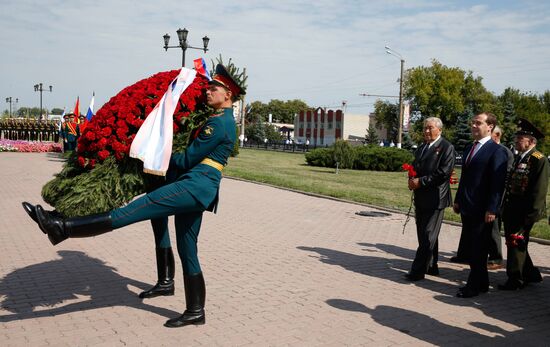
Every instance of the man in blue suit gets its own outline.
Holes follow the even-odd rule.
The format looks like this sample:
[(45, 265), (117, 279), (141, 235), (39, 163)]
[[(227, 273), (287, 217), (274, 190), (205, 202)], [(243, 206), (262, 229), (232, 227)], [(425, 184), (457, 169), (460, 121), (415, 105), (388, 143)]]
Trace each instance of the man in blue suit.
[(508, 157), (505, 149), (491, 139), (491, 134), (496, 125), (497, 120), (494, 114), (484, 112), (473, 117), (471, 124), (471, 132), (475, 142), (466, 148), (463, 155), (464, 159), (461, 176), (453, 207), (455, 213), (460, 213), (463, 226), (461, 238), (468, 250), (469, 256), (470, 271), (466, 285), (460, 288), (457, 294), (458, 297), (466, 298), (476, 296), (481, 292), (488, 292), (489, 282), (487, 267), (488, 247), (494, 221), (500, 208), (506, 176)]

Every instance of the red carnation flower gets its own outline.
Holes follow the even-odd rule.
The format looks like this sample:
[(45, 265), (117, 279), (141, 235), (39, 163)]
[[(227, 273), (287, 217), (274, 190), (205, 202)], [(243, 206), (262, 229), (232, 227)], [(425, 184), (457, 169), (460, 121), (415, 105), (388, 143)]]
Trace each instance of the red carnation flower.
[(109, 151), (105, 150), (101, 150), (103, 151), (98, 152), (98, 157), (100, 161), (104, 161), (110, 154)]

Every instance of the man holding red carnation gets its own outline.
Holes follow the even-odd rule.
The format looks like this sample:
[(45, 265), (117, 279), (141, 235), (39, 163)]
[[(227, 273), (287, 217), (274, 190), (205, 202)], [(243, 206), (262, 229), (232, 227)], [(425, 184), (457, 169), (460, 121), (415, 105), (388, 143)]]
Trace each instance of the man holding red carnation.
[(435, 117), (431, 117), (424, 120), (423, 127), (424, 144), (420, 146), (416, 152), (412, 170), (409, 170), (408, 188), (414, 192), (415, 215), (417, 230), (417, 236), (419, 244), (410, 272), (404, 276), (407, 280), (414, 281), (423, 280), (426, 274), (439, 276), (438, 262), (438, 238), (443, 218), (445, 208), (451, 206), (452, 201), (449, 181), (455, 164), (455, 151), (453, 145), (441, 136), (443, 125), (440, 119)]
[[(44, 210), (39, 204), (35, 207), (27, 203), (22, 204), (31, 217), (37, 221), (41, 229), (55, 245), (69, 238), (79, 238), (99, 235), (144, 220), (149, 220), (166, 223), (169, 215), (175, 215), (176, 232), (178, 251), (183, 268), (186, 309), (183, 314), (166, 322), (165, 327), (180, 327), (188, 325), (199, 325), (205, 323), (205, 313), (204, 308), (206, 291), (205, 284), (197, 253), (197, 241), (204, 211), (215, 211), (217, 205), (219, 188), (223, 169), (233, 149), (236, 138), (236, 132), (233, 114), (233, 102), (245, 93), (245, 87), (240, 85), (237, 77), (231, 75), (224, 66), (218, 64), (215, 74), (206, 91), (207, 104), (216, 110), (200, 129), (196, 137), (192, 138), (184, 152), (172, 154), (167, 175), (167, 184), (131, 202), (124, 207), (115, 209), (109, 212), (80, 217), (62, 218), (58, 215)], [(155, 229), (165, 229), (165, 235), (154, 235), (157, 244), (157, 236), (164, 241), (164, 246), (169, 246), (168, 229), (161, 226)], [(173, 295), (173, 288), (159, 295)], [(99, 151), (100, 160), (104, 153)], [(154, 286), (150, 291), (156, 291)]]
[(501, 290), (519, 290), (529, 283), (535, 283), (543, 281), (539, 270), (534, 265), (528, 253), (528, 247), (529, 235), (534, 223), (543, 218), (546, 212), (546, 198), (550, 168), (547, 158), (535, 148), (538, 139), (544, 138), (544, 134), (525, 119), (520, 119), (515, 138), (515, 146), (519, 153), (508, 176), (503, 208), (502, 218), (504, 225), (507, 249), (507, 264), (506, 271), (508, 278), (505, 284), (497, 286)]

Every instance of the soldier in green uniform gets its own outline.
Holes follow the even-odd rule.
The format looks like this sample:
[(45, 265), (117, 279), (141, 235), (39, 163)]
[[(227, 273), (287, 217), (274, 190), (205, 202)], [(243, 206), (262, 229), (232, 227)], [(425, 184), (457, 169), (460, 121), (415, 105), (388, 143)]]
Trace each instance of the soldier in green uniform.
[(69, 121), (65, 123), (65, 130), (67, 145), (67, 149), (68, 151), (72, 151), (76, 150), (77, 145), (77, 141), (80, 136), (80, 129), (79, 125), (75, 122), (75, 115), (71, 113), (70, 115), (69, 113)]
[[(26, 212), (37, 221), (42, 231), (47, 234), (52, 244), (57, 244), (68, 238), (79, 238), (99, 235), (143, 220), (153, 220), (166, 221), (168, 216), (175, 215), (175, 221), (178, 251), (183, 267), (186, 307), (183, 314), (166, 322), (165, 327), (178, 327), (205, 323), (204, 305), (206, 292), (204, 279), (197, 255), (197, 241), (204, 210), (215, 211), (217, 204), (221, 173), (233, 149), (237, 137), (232, 105), (246, 91), (222, 65), (218, 65), (207, 92), (207, 104), (217, 110), (200, 129), (196, 138), (192, 139), (185, 152), (172, 155), (167, 176), (169, 183), (131, 202), (125, 206), (105, 213), (88, 216), (64, 219), (44, 210), (39, 204), (35, 207), (27, 203), (23, 203)], [(157, 228), (166, 230), (166, 235), (159, 235), (158, 239), (165, 246), (170, 245), (166, 228)]]
[(67, 130), (67, 124), (69, 120), (69, 116), (70, 115), (66, 114), (63, 116), (63, 120), (61, 124), (59, 132), (59, 136), (61, 137), (63, 144), (63, 152), (67, 152), (68, 150)]
[(538, 139), (545, 138), (541, 132), (526, 120), (520, 119), (515, 139), (515, 146), (519, 153), (508, 176), (502, 212), (502, 216), (507, 244), (507, 282), (497, 287), (502, 290), (513, 290), (520, 289), (531, 282), (541, 282), (542, 278), (540, 272), (533, 264), (528, 252), (529, 233), (535, 222), (544, 217), (546, 212), (546, 196), (548, 187), (549, 171), (548, 159), (535, 148)]

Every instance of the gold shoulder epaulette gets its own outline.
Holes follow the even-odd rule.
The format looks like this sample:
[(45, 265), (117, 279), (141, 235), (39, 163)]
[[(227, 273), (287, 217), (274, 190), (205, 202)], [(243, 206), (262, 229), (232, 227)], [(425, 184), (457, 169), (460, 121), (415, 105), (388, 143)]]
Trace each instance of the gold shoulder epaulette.
[(537, 151), (535, 151), (532, 153), (532, 157), (533, 156), (538, 159), (540, 160), (540, 159), (544, 157), (544, 156), (541, 152)]

